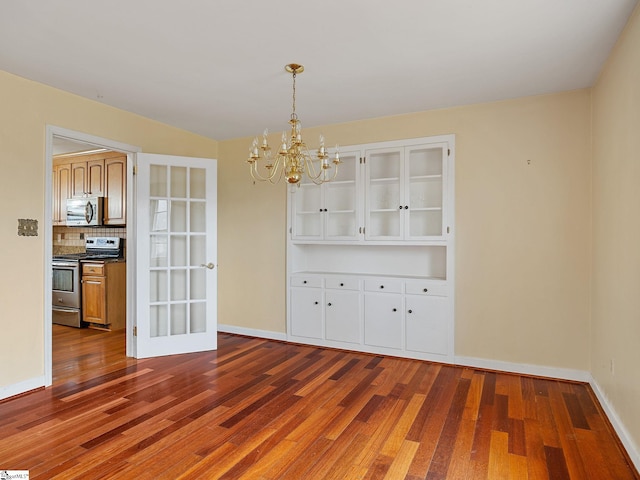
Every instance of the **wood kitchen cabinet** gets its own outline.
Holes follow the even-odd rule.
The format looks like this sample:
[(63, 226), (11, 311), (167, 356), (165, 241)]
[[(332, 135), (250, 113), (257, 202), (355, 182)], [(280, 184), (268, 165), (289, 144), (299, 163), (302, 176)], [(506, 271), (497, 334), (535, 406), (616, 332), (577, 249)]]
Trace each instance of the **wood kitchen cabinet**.
[(71, 197), (71, 164), (59, 164), (53, 166), (53, 206), (52, 221), (53, 225), (66, 225), (66, 200)]
[(103, 261), (95, 262), (82, 262), (82, 307), (83, 321), (95, 328), (101, 328), (111, 330), (120, 330), (125, 328), (126, 324), (126, 263), (121, 261), (113, 262)]
[(54, 158), (53, 169), (53, 225), (62, 225), (66, 224), (66, 199), (76, 197), (97, 196), (105, 198), (103, 225), (126, 225), (126, 155), (119, 152), (102, 152), (95, 154), (69, 156), (65, 155)]
[(104, 194), (105, 198), (104, 213), (104, 225), (126, 225), (126, 155), (120, 155), (116, 157), (104, 159)]
[(105, 160), (102, 158), (95, 159), (86, 161), (82, 160), (74, 160), (71, 164), (71, 197), (96, 196), (104, 196), (104, 178)]

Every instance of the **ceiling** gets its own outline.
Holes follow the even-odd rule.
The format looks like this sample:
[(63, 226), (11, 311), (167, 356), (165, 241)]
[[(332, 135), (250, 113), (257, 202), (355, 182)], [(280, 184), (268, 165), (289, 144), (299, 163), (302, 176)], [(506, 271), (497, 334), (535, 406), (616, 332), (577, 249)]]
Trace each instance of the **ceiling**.
[(260, 134), (266, 126), (272, 131), (285, 130), (291, 111), (291, 77), (283, 67), (292, 62), (304, 64), (306, 70), (297, 77), (296, 109), (304, 127), (321, 125), (591, 87), (638, 0), (329, 0), (317, 1), (281, 0), (190, 0), (183, 2), (164, 0), (1, 0), (0, 5), (0, 69), (78, 95), (219, 140)]

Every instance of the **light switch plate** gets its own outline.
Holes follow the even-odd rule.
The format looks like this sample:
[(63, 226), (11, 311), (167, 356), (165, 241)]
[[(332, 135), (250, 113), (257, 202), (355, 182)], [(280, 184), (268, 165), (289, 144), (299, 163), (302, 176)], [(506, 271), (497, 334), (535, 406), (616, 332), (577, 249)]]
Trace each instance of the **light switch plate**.
[(18, 219), (18, 236), (38, 236), (38, 221), (34, 219)]

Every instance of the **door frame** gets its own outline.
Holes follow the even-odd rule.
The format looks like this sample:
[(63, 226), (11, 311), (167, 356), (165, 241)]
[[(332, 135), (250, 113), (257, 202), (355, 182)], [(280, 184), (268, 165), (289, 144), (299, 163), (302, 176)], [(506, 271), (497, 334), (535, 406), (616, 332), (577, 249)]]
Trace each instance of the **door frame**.
[(43, 241), (44, 241), (44, 334), (43, 344), (44, 358), (45, 387), (52, 385), (52, 313), (51, 309), (52, 301), (52, 247), (53, 239), (52, 210), (53, 191), (52, 187), (53, 159), (53, 137), (61, 137), (74, 141), (121, 152), (127, 154), (127, 195), (126, 248), (127, 256), (126, 277), (127, 281), (126, 302), (126, 356), (131, 357), (136, 357), (135, 344), (133, 337), (136, 306), (135, 285), (136, 276), (135, 269), (136, 258), (135, 217), (136, 213), (135, 196), (134, 167), (136, 163), (136, 153), (143, 151), (140, 147), (52, 125), (46, 125), (45, 140), (45, 188)]

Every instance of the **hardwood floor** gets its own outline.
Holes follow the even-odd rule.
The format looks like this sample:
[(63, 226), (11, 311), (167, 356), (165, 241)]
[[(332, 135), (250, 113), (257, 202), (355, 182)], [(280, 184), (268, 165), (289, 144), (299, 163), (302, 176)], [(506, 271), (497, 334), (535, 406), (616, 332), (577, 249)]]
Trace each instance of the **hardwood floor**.
[[(588, 385), (441, 365), (412, 360), (362, 354), (221, 334), (218, 351), (136, 361), (112, 354), (111, 346), (90, 354), (88, 346), (100, 336), (77, 330), (57, 332), (54, 367), (56, 380), (53, 387), (0, 403), (0, 469), (30, 469), (31, 479), (75, 478), (162, 479), (425, 479), (638, 479)], [(107, 339), (123, 348), (114, 335)]]

